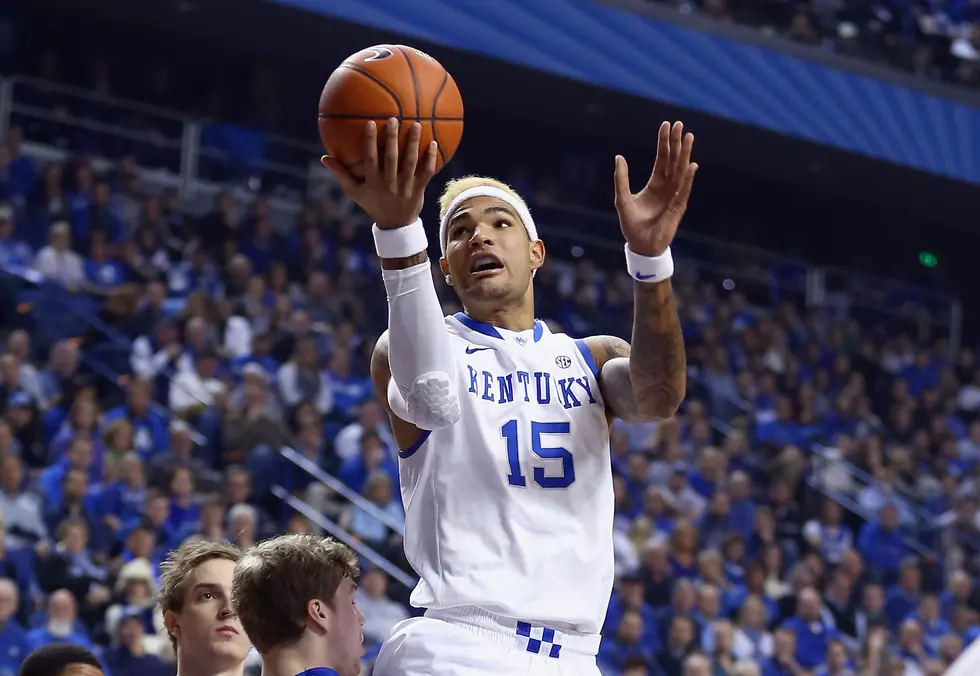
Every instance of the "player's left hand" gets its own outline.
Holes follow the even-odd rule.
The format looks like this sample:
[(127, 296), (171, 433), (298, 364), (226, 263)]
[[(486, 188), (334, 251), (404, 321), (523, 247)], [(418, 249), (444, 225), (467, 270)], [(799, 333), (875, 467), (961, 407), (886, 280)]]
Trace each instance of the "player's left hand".
[(637, 254), (648, 256), (657, 256), (663, 253), (673, 240), (686, 209), (698, 165), (690, 161), (694, 138), (692, 133), (683, 134), (683, 124), (678, 121), (671, 126), (666, 120), (660, 125), (656, 160), (649, 181), (641, 191), (635, 194), (631, 193), (628, 168), (625, 158), (617, 155), (615, 159), (615, 206), (618, 213), (622, 232), (631, 250)]

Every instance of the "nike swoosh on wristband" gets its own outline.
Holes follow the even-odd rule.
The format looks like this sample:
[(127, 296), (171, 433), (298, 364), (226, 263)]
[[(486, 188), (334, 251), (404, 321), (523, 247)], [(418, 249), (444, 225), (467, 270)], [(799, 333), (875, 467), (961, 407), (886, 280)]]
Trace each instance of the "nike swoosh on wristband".
[(657, 277), (657, 273), (646, 275), (640, 273), (636, 273), (636, 279), (642, 281), (653, 279)]
[(470, 346), (465, 349), (466, 354), (472, 354), (479, 351), (493, 349), (489, 347), (474, 347)]

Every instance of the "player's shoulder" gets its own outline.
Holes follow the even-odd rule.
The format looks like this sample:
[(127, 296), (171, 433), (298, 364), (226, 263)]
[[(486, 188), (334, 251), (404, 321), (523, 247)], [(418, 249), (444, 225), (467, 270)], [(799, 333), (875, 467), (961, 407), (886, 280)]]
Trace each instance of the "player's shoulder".
[(373, 354), (375, 357), (382, 356), (387, 357), (389, 346), (389, 332), (387, 329), (378, 337), (373, 350)]

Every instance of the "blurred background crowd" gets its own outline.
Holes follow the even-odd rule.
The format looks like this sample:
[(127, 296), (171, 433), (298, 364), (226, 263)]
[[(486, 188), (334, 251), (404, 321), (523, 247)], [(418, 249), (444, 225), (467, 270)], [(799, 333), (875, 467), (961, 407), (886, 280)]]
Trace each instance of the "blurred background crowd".
[(980, 83), (980, 4), (969, 0), (934, 1), (814, 0), (808, 2), (703, 0), (699, 2), (684, 0), (656, 0), (686, 13), (697, 12), (719, 21), (748, 24), (770, 35), (782, 35), (796, 42), (910, 71), (921, 77), (945, 80), (976, 89)]
[[(279, 96), (290, 80), (287, 63), (263, 62), (248, 71), (249, 87), (196, 85), (194, 66), (220, 58), (197, 45), (161, 62), (151, 43), (125, 60), (104, 55), (132, 44), (59, 48), (44, 41), (51, 27), (25, 16), (23, 43), (6, 54), (6, 81), (0, 144), (0, 524), (0, 676), (9, 676), (31, 648), (60, 639), (97, 647), (113, 676), (174, 674), (173, 659), (154, 600), (162, 556), (188, 537), (232, 541), (243, 547), (278, 532), (327, 532), (354, 541), (364, 563), (358, 602), (366, 618), (366, 666), (393, 624), (413, 612), (406, 601), (414, 576), (403, 557), (397, 450), (368, 376), (369, 355), (386, 321), (386, 305), (368, 223), (316, 167), (317, 147), (280, 138), (302, 124)], [(825, 219), (827, 205), (788, 197), (769, 213), (755, 208), (765, 184), (725, 172), (703, 182), (677, 245), (678, 271), (674, 279), (688, 353), (690, 391), (678, 416), (662, 423), (614, 425), (616, 582), (598, 660), (609, 676), (938, 675), (980, 631), (980, 414), (980, 365), (972, 320), (953, 294), (955, 278), (836, 246), (836, 263), (859, 266), (846, 273), (817, 265), (831, 248), (816, 228), (785, 228), (788, 204), (799, 223)], [(525, 195), (539, 219), (551, 255), (535, 286), (539, 317), (575, 336), (631, 333), (631, 289), (608, 199), (609, 158), (595, 146), (555, 143), (539, 154), (493, 153), (494, 131), (469, 124), (460, 157), (446, 173), (493, 172)], [(979, 43), (976, 3), (737, 3), (707, 0), (696, 9), (716, 18), (770, 26), (805, 43), (847, 45), (872, 58), (976, 87)], [(186, 144), (189, 114), (205, 120), (189, 161)], [(851, 213), (824, 229), (848, 232), (865, 214)], [(436, 274), (447, 314), (461, 309)]]

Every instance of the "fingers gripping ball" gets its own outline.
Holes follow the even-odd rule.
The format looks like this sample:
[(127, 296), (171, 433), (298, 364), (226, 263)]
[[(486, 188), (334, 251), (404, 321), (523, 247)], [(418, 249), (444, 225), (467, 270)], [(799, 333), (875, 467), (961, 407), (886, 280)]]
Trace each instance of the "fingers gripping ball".
[[(401, 122), (417, 121), (423, 126), (419, 146), (424, 149), (433, 140), (438, 142), (437, 171), (450, 161), (459, 145), (463, 130), (463, 105), (457, 85), (447, 71), (433, 58), (415, 48), (399, 45), (379, 45), (361, 51), (347, 58), (330, 76), (320, 97), (318, 122), (321, 139), (328, 155), (341, 161), (356, 178), (363, 178), (364, 129), (367, 121), (375, 120), (381, 131), (389, 118), (395, 117)], [(400, 123), (400, 157), (404, 154), (409, 125)], [(383, 144), (384, 134), (379, 132), (379, 139)]]

